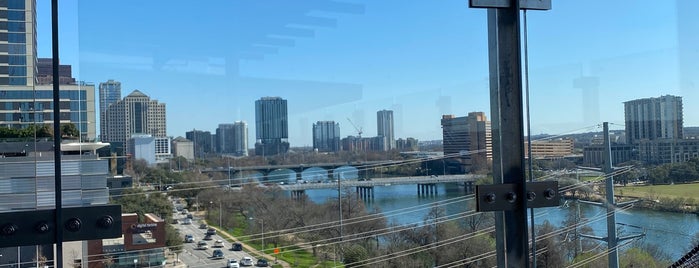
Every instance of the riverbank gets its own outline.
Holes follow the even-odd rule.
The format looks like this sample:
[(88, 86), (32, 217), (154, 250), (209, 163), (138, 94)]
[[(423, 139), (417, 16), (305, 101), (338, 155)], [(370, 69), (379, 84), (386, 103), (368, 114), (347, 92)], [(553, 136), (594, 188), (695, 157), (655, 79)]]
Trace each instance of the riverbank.
[[(685, 184), (649, 185), (641, 185), (615, 186), (615, 199), (617, 203), (636, 200), (640, 200), (635, 204), (635, 208), (645, 209), (664, 212), (683, 213), (691, 213), (699, 215), (699, 199), (694, 198), (699, 192), (699, 183), (689, 183)], [(598, 193), (605, 190), (603, 187), (594, 187), (595, 194), (582, 195), (575, 197), (568, 196), (566, 197), (596, 202), (605, 202), (604, 196)]]

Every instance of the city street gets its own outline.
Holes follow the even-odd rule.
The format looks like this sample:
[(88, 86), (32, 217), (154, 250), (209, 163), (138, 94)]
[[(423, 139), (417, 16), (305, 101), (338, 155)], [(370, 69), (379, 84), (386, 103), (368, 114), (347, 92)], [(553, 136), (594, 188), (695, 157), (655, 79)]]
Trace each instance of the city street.
[[(179, 213), (172, 216), (179, 221), (177, 224), (172, 224), (180, 233), (183, 240), (185, 235), (190, 234), (194, 237), (194, 242), (188, 243), (184, 243), (182, 252), (178, 254), (180, 264), (184, 264), (188, 267), (226, 267), (226, 263), (228, 259), (233, 258), (239, 261), (244, 257), (251, 257), (253, 260), (253, 267), (258, 260), (244, 251), (232, 251), (230, 242), (226, 240), (218, 234), (211, 236), (212, 240), (206, 240), (209, 249), (202, 250), (197, 248), (197, 242), (202, 241), (205, 236), (207, 230), (199, 228), (201, 222), (196, 215), (192, 221), (192, 224), (183, 224), (184, 220), (188, 216)], [(212, 259), (212, 255), (215, 248), (213, 248), (214, 242), (219, 239), (224, 241), (224, 246), (220, 248), (225, 256), (221, 259)]]

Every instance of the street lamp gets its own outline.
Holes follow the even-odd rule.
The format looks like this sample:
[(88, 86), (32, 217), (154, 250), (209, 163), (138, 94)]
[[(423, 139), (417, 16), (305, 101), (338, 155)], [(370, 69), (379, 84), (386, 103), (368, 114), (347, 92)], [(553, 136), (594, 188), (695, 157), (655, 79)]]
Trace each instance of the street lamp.
[[(222, 223), (222, 202), (223, 201), (219, 200), (219, 227), (222, 228), (223, 228)], [(213, 201), (210, 201), (210, 205), (213, 205)]]
[[(261, 226), (261, 234), (262, 252), (264, 253), (265, 248), (264, 237), (264, 219), (260, 218)], [(255, 220), (256, 219), (252, 217), (248, 218), (251, 220)]]
[(134, 267), (138, 267), (138, 259), (134, 259), (133, 261), (134, 263)]

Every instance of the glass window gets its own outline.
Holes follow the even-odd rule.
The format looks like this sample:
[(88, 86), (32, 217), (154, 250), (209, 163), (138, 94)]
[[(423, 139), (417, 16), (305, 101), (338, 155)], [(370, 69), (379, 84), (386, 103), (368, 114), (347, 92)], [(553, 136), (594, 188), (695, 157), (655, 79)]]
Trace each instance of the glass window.
[(10, 10), (8, 11), (7, 12), (7, 19), (11, 21), (25, 21), (25, 12), (23, 11)]
[[(11, 21), (6, 23), (8, 24), (6, 25), (8, 32), (26, 32), (26, 26), (25, 22), (21, 22)], [(0, 27), (2, 26), (1, 24)]]
[(10, 77), (9, 80), (9, 84), (12, 85), (26, 85), (27, 83), (27, 78), (25, 77)]
[[(27, 70), (26, 66), (9, 66), (9, 75), (12, 76), (26, 76), (27, 74)], [(4, 67), (3, 65), (2, 67)]]
[[(6, 0), (8, 1), (7, 5), (8, 9), (25, 9), (25, 0)], [(4, 6), (3, 4), (2, 6)]]
[(11, 33), (7, 33), (7, 41), (10, 43), (26, 43), (26, 33), (15, 33), (9, 32)]
[(27, 64), (26, 60), (28, 58), (24, 55), (9, 55), (8, 60), (9, 65), (25, 65)]

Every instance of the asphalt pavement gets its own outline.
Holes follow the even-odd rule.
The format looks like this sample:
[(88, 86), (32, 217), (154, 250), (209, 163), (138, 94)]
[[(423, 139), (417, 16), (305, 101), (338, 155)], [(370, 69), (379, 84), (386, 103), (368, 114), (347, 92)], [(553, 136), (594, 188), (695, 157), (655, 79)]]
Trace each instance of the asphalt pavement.
[[(202, 241), (205, 236), (207, 229), (200, 229), (201, 220), (196, 215), (192, 221), (192, 224), (183, 224), (184, 220), (188, 215), (178, 213), (172, 216), (179, 221), (177, 224), (169, 223), (179, 230), (183, 240), (185, 235), (190, 234), (194, 236), (194, 242), (190, 243), (184, 243), (183, 247), (183, 251), (175, 256), (180, 260), (174, 267), (226, 267), (228, 258), (233, 258), (239, 261), (244, 257), (249, 257), (253, 259), (253, 268), (258, 259), (243, 251), (231, 251), (231, 242), (229, 242), (218, 234), (212, 235), (211, 240), (206, 240), (209, 249), (197, 249), (197, 242)], [(212, 259), (214, 248), (213, 247), (215, 240), (220, 240), (224, 241), (224, 245), (220, 248), (224, 254), (223, 259)], [(173, 265), (175, 261), (174, 256), (172, 261), (167, 262), (169, 265)]]

